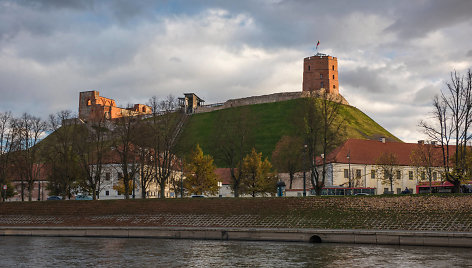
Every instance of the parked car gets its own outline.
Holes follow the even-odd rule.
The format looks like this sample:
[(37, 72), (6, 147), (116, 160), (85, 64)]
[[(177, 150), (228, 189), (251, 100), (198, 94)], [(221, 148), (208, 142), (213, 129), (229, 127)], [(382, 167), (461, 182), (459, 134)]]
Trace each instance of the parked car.
[(191, 198), (204, 198), (207, 196), (203, 195), (191, 195)]
[(46, 199), (49, 200), (61, 200), (63, 199), (59, 196), (50, 196)]
[(92, 200), (94, 199), (90, 196), (86, 195), (77, 195), (75, 198), (75, 200)]
[(366, 193), (356, 193), (355, 196), (367, 196), (370, 194)]

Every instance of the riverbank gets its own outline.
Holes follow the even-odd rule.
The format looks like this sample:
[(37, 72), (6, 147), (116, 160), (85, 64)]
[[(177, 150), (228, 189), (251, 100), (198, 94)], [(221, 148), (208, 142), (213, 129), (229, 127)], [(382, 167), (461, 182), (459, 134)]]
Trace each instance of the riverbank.
[(149, 238), (172, 239), (190, 239), (223, 240), (264, 241), (299, 242), (322, 243), (378, 244), (383, 245), (433, 246), (452, 247), (472, 247), (472, 233), (442, 232), (400, 231), (347, 230), (297, 229), (263, 228), (202, 228), (180, 227), (0, 227), (0, 236), (42, 236), (65, 237), (101, 237), (124, 238)]
[[(192, 228), (191, 233), (199, 233), (198, 237), (204, 239), (213, 239), (213, 234), (207, 238), (205, 233), (211, 233), (216, 230), (215, 239), (223, 239), (223, 232), (241, 234), (248, 239), (255, 238), (264, 240), (265, 231), (284, 230), (270, 235), (270, 240), (276, 240), (278, 235), (300, 236), (297, 241), (309, 241), (312, 236), (317, 235), (323, 242), (337, 242), (356, 243), (362, 240), (368, 243), (382, 243), (388, 239), (393, 244), (411, 243), (403, 241), (416, 241), (414, 245), (431, 245), (436, 244), (462, 246), (472, 245), (472, 195), (428, 195), (422, 196), (413, 195), (409, 196), (385, 196), (321, 197), (293, 198), (232, 198), (145, 200), (70, 201), (20, 202), (0, 204), (0, 224), (3, 235), (13, 234), (13, 229), (21, 235), (21, 230), (31, 230), (30, 235), (52, 232), (51, 235), (61, 235), (68, 232), (77, 232), (98, 230), (104, 233), (107, 227), (113, 229), (111, 236), (119, 236), (124, 229), (128, 238), (133, 232), (147, 228), (178, 228), (177, 233), (171, 232), (170, 237), (193, 238), (182, 234), (182, 228)], [(337, 236), (322, 237), (326, 232), (337, 232)], [(382, 235), (389, 232), (395, 236), (387, 235), (385, 240)], [(428, 242), (430, 238), (424, 238), (429, 237), (438, 242)], [(464, 239), (456, 241), (455, 237)], [(343, 238), (347, 231), (350, 234)]]

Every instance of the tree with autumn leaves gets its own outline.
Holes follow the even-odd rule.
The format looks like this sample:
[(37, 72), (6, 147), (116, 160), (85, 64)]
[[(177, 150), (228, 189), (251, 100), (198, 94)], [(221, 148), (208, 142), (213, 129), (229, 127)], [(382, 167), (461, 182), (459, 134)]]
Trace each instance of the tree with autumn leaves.
[(240, 170), (242, 179), (241, 184), (241, 193), (250, 194), (253, 198), (257, 195), (263, 195), (275, 193), (276, 191), (277, 176), (272, 170), (272, 166), (268, 159), (262, 160), (262, 153), (257, 153), (254, 147), (251, 152), (244, 157), (242, 164), (242, 169)]
[(215, 194), (219, 191), (217, 176), (215, 172), (216, 167), (213, 162), (213, 157), (209, 155), (204, 155), (202, 150), (198, 144), (197, 144), (195, 148), (191, 153), (185, 166), (185, 176), (186, 178), (184, 184), (185, 189), (191, 194), (201, 195), (204, 194)]

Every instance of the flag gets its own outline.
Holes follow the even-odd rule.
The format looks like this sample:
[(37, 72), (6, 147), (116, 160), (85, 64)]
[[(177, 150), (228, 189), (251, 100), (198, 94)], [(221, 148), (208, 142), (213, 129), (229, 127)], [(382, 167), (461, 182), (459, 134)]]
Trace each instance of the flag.
[(317, 49), (320, 43), (319, 39), (316, 45), (316, 49)]

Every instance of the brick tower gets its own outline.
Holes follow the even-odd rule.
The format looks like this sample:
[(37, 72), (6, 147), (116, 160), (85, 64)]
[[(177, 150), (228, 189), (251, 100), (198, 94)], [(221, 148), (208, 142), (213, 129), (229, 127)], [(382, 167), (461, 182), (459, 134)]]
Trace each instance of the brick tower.
[(325, 54), (317, 53), (316, 55), (309, 57), (304, 58), (304, 63), (303, 80), (302, 91), (316, 91), (324, 88), (328, 94), (329, 93), (339, 95), (338, 71), (337, 58)]

